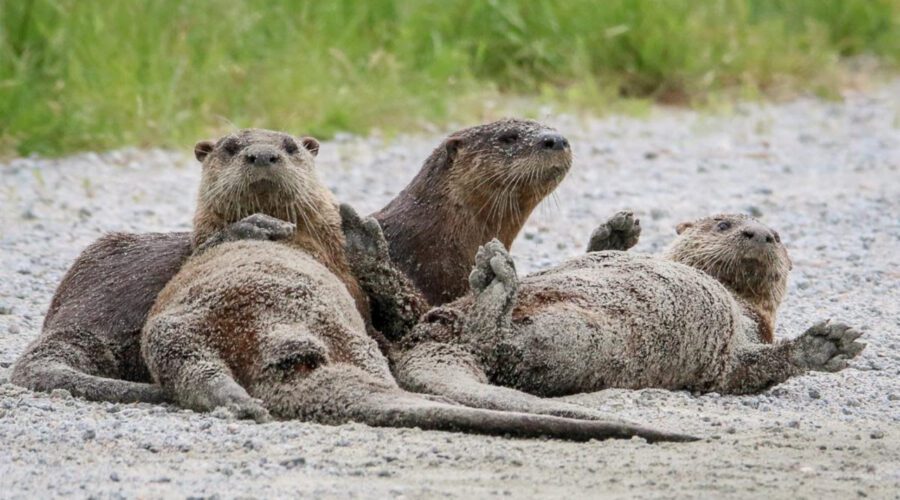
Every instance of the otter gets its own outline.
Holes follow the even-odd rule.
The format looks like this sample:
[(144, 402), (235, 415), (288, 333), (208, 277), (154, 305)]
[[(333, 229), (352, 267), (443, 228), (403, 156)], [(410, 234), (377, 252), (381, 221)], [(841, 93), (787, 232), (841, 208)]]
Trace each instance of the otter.
[[(592, 251), (555, 267), (518, 280), (513, 262), (501, 242), (494, 241), (480, 248), (470, 279), (472, 294), (428, 313), (405, 342), (396, 362), (395, 375), (403, 388), (443, 396), (472, 407), (566, 415), (570, 411), (540, 398), (613, 388), (658, 388), (734, 394), (754, 393), (810, 370), (838, 372), (865, 347), (855, 340), (862, 334), (841, 323), (824, 322), (815, 325), (795, 339), (768, 344), (775, 310), (783, 297), (790, 261), (777, 233), (748, 216), (724, 214), (679, 225), (679, 235), (663, 258), (612, 250)], [(607, 223), (588, 248), (626, 247), (636, 240), (636, 219), (618, 215), (614, 224)], [(759, 274), (749, 277), (748, 267)]]
[[(786, 292), (788, 277), (792, 264), (778, 232), (743, 214), (725, 214), (707, 217), (695, 221), (679, 223), (676, 227), (677, 238), (665, 250), (663, 257), (698, 269), (710, 275), (729, 289), (746, 314), (756, 321), (758, 338), (765, 343), (774, 342), (775, 314)], [(627, 250), (636, 244), (641, 232), (640, 222), (631, 211), (626, 210), (617, 213), (593, 232), (587, 250), (588, 252), (608, 250)]]
[[(239, 417), (266, 421), (272, 416), (282, 419), (296, 418), (330, 425), (356, 421), (377, 426), (414, 427), (528, 437), (544, 436), (578, 440), (642, 436), (649, 440), (692, 440), (689, 436), (670, 434), (626, 424), (497, 412), (460, 407), (404, 392), (397, 386), (385, 358), (368, 332), (348, 277), (338, 208), (312, 171), (312, 155), (285, 134), (250, 129), (215, 143), (201, 143), (196, 147), (204, 169), (195, 224), (196, 245), (251, 212), (284, 218), (295, 227), (293, 235), (278, 242), (253, 240), (221, 242), (191, 257), (159, 294), (141, 335), (141, 353), (154, 380), (182, 406), (205, 412), (223, 406)], [(372, 226), (363, 221), (363, 231)]]
[(440, 305), (464, 295), (468, 290), (467, 276), (474, 262), (473, 258), (479, 246), (497, 237), (508, 249), (533, 210), (563, 179), (571, 166), (572, 156), (568, 140), (556, 131), (535, 121), (507, 119), (462, 130), (451, 135), (433, 151), (411, 183), (384, 208), (373, 215), (384, 231), (392, 260), (413, 282), (431, 305)]
[[(450, 300), (466, 292), (465, 277), (478, 246), (499, 235), (509, 245), (539, 195), (549, 193), (565, 173), (572, 159), (568, 141), (551, 129), (528, 120), (506, 120), (453, 133), (433, 153), (410, 185), (377, 215), (388, 230), (388, 241), (399, 239), (389, 250), (403, 265), (402, 271), (370, 259), (365, 241), (351, 240), (347, 256), (350, 266), (370, 300), (373, 327), (395, 340), (403, 336), (429, 307), (428, 300), (419, 294), (418, 284), (434, 300)], [(19, 357), (11, 376), (12, 382), (34, 390), (49, 391), (60, 388), (87, 399), (125, 402), (165, 400), (165, 396), (153, 383), (139, 353), (139, 335), (156, 296), (194, 251), (239, 239), (278, 240), (294, 233), (277, 219), (252, 215), (214, 234), (198, 249), (191, 232), (140, 234), (113, 233), (102, 238), (83, 251), (65, 275), (55, 293), (38, 339)], [(425, 219), (446, 216), (459, 209), (453, 225)], [(440, 279), (446, 278), (453, 291), (440, 294)], [(344, 230), (359, 229), (363, 221), (357, 217)], [(467, 199), (466, 188), (474, 192)], [(343, 213), (354, 213), (346, 206)]]

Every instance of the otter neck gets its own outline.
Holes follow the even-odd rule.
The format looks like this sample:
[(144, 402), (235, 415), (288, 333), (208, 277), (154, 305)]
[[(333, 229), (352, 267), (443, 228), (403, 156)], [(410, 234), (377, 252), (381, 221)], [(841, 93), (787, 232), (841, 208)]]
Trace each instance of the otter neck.
[(253, 213), (262, 213), (295, 224), (296, 228), (294, 236), (283, 243), (308, 253), (332, 272), (344, 283), (356, 303), (358, 310), (369, 325), (370, 313), (367, 299), (358, 282), (351, 272), (345, 253), (344, 240), (339, 212), (331, 197), (322, 197), (313, 198), (304, 205), (285, 203), (274, 203), (251, 207), (244, 213), (229, 213), (214, 206), (205, 206), (202, 196), (195, 216), (193, 241), (195, 247), (217, 232)]
[(781, 292), (785, 287), (780, 284), (778, 275), (773, 272), (767, 272), (757, 266), (747, 267), (752, 270), (739, 276), (716, 276), (718, 280), (726, 286), (738, 300), (746, 311), (758, 319), (760, 340), (770, 344), (774, 339), (774, 328), (777, 309), (781, 301)]
[(748, 300), (732, 290), (732, 292), (735, 296), (745, 315), (749, 316), (756, 324), (756, 331), (758, 339), (762, 342), (770, 344), (774, 342), (775, 322), (775, 308), (768, 304), (759, 304)]

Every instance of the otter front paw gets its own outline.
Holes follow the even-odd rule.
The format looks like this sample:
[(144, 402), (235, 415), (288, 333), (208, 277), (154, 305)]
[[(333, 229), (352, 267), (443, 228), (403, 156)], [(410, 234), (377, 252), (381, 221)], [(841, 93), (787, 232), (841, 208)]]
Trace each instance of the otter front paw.
[(247, 240), (280, 241), (290, 238), (294, 233), (296, 229), (294, 224), (261, 213), (257, 213), (244, 218), (215, 233), (199, 246), (194, 253), (199, 254), (222, 243), (234, 241)]
[(501, 284), (510, 293), (514, 293), (518, 284), (514, 261), (500, 241), (495, 239), (480, 247), (476, 255), (474, 267), (469, 276), (470, 288), (478, 295), (485, 290), (493, 283)]
[(634, 216), (633, 211), (619, 211), (612, 217), (595, 229), (591, 236), (587, 251), (591, 252), (609, 250), (617, 250), (624, 251), (634, 246), (638, 241), (641, 231), (640, 220)]
[(345, 249), (350, 260), (357, 263), (367, 262), (390, 261), (388, 245), (378, 221), (371, 217), (362, 218), (349, 204), (340, 204), (340, 212), (342, 223), (342, 229), (346, 240)]
[(865, 345), (855, 340), (860, 337), (862, 333), (843, 323), (832, 323), (826, 320), (813, 326), (795, 340), (794, 359), (797, 364), (807, 370), (834, 372), (844, 369), (848, 366), (848, 360), (854, 358), (864, 349)]

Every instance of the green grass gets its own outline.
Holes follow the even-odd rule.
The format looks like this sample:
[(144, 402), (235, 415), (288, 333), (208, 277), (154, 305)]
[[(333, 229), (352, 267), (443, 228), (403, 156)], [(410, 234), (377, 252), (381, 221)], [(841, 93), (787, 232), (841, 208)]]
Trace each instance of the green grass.
[(0, 0), (0, 154), (57, 154), (86, 149), (103, 149), (125, 145), (181, 147), (234, 126), (261, 126), (327, 137), (338, 131), (414, 130), (427, 122), (480, 119), (487, 114), (484, 103), (508, 95), (525, 95), (598, 112), (623, 97), (693, 103), (724, 94), (764, 95), (774, 90), (835, 92), (842, 57), (871, 53), (889, 68), (900, 62), (900, 0), (558, 0), (325, 1), (217, 0), (184, 2), (172, 0)]

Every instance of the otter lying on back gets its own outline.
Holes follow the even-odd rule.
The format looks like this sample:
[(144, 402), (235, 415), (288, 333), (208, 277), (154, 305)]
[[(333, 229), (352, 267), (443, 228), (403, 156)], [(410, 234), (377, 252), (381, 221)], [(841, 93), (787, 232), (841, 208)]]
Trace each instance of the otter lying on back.
[[(414, 332), (394, 372), (402, 386), (415, 391), (442, 395), (469, 406), (510, 410), (543, 406), (545, 413), (558, 414), (558, 409), (531, 395), (558, 396), (615, 387), (634, 389), (652, 387), (739, 394), (757, 392), (808, 370), (838, 371), (865, 346), (854, 341), (861, 334), (842, 324), (828, 323), (817, 324), (796, 339), (770, 344), (775, 311), (784, 293), (790, 262), (777, 234), (748, 216), (722, 215), (678, 226), (680, 235), (663, 259), (617, 251), (596, 251), (518, 280), (513, 263), (501, 244), (494, 242), (480, 249), (471, 278), (473, 294), (430, 313)], [(607, 239), (632, 244), (636, 241), (634, 217), (623, 230), (633, 236)], [(590, 249), (603, 248), (603, 241), (596, 241)]]
[(198, 241), (252, 212), (283, 217), (296, 226), (294, 234), (281, 242), (247, 241), (222, 242), (191, 258), (161, 292), (150, 313), (141, 340), (142, 353), (153, 378), (182, 405), (202, 411), (224, 406), (241, 416), (267, 420), (270, 413), (279, 418), (298, 418), (330, 425), (353, 421), (379, 426), (409, 427), (524, 436), (546, 436), (577, 440), (640, 435), (650, 440), (689, 440), (687, 436), (667, 434), (630, 425), (490, 411), (454, 406), (401, 391), (392, 376), (386, 359), (366, 330), (366, 325), (348, 288), (348, 277), (344, 274), (343, 236), (338, 225), (339, 213), (328, 191), (316, 180), (311, 154), (285, 134), (251, 129), (213, 144), (198, 144), (204, 170), (195, 229)]

